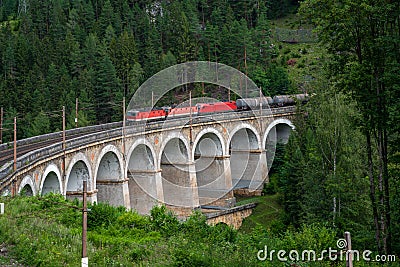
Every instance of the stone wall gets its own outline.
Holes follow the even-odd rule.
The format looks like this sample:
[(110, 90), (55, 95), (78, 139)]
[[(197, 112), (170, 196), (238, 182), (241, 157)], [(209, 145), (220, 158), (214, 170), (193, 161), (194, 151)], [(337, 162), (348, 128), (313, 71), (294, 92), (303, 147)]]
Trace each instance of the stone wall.
[(217, 212), (209, 213), (205, 214), (207, 218), (207, 223), (211, 225), (215, 225), (221, 222), (233, 227), (234, 229), (238, 229), (241, 227), (243, 219), (244, 219), (252, 214), (252, 209), (257, 205), (254, 203), (250, 203), (252, 204), (248, 204)]

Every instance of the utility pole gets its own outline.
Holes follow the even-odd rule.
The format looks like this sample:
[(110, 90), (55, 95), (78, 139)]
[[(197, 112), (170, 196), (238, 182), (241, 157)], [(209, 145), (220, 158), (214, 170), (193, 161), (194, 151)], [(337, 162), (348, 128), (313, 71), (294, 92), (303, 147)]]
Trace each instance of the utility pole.
[(83, 200), (82, 219), (82, 257), (81, 266), (84, 267), (88, 266), (87, 249), (87, 181), (85, 180), (83, 180)]
[(262, 97), (262, 91), (260, 86), (259, 91), (260, 103), (259, 103), (260, 117), (262, 113), (262, 102), (263, 98)]
[[(260, 131), (263, 132), (262, 117), (261, 119), (262, 115), (262, 102), (263, 98), (261, 86), (259, 90), (260, 98), (260, 121), (259, 119), (260, 123)], [(265, 100), (267, 101), (266, 98)]]
[(75, 113), (76, 117), (75, 115), (75, 128), (79, 127), (78, 126), (78, 98), (76, 98), (76, 102), (75, 105), (76, 103)]
[(65, 121), (65, 106), (63, 106), (62, 113), (62, 141), (63, 157), (63, 161), (62, 168), (64, 179), (66, 178), (66, 165), (65, 167), (66, 161), (66, 144)]
[(66, 135), (65, 130), (66, 132), (65, 121), (65, 106), (63, 106), (62, 113), (62, 140), (63, 142), (62, 147), (64, 151), (65, 154), (66, 145), (65, 143), (66, 141)]
[(190, 117), (190, 137), (189, 135), (190, 139), (190, 144), (192, 144), (193, 143), (192, 138), (192, 102), (191, 91), (189, 91), (189, 101)]
[(126, 114), (125, 110), (126, 100), (124, 96), (123, 99), (123, 108), (122, 113), (123, 111), (123, 117), (122, 132), (122, 136), (123, 152), (123, 157), (125, 161), (125, 143), (126, 127)]
[(346, 267), (353, 267), (353, 254), (351, 240), (351, 236), (350, 232), (345, 232), (344, 237), (345, 235), (346, 245)]
[(4, 139), (2, 139), (3, 133), (3, 107), (1, 107), (0, 112), (0, 144), (4, 143), (3, 142), (2, 140)]
[(13, 151), (14, 157), (14, 163), (13, 167), (14, 173), (17, 169), (17, 132), (16, 121), (16, 117), (14, 117), (14, 153)]
[(244, 62), (246, 75), (245, 82), (245, 88), (246, 96), (245, 96), (247, 99), (248, 95), (247, 80), (248, 79), (247, 75), (248, 77), (247, 62), (247, 56), (246, 45), (244, 48)]

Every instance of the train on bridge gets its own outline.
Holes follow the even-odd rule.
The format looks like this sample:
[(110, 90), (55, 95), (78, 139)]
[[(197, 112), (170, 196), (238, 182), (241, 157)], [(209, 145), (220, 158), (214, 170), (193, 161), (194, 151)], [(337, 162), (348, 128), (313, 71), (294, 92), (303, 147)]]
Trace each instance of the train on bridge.
[(152, 108), (137, 110), (129, 110), (127, 113), (127, 120), (132, 121), (142, 121), (163, 120), (167, 118), (173, 118), (189, 116), (203, 115), (215, 113), (239, 111), (255, 110), (260, 108), (264, 109), (270, 107), (279, 107), (295, 105), (298, 102), (303, 103), (308, 100), (308, 94), (297, 94), (295, 95), (282, 95), (273, 97), (249, 98), (245, 98), (234, 101), (207, 103), (198, 103), (194, 106), (180, 107), (170, 107), (170, 106), (159, 108)]

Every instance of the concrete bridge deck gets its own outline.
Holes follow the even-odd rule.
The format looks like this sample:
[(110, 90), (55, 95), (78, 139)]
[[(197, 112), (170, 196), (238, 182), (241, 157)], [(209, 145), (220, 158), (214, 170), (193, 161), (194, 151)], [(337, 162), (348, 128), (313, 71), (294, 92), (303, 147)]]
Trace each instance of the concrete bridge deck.
[(153, 205), (164, 203), (179, 214), (184, 216), (193, 209), (206, 205), (225, 207), (232, 207), (235, 203), (233, 190), (239, 188), (251, 191), (260, 190), (260, 186), (268, 180), (268, 170), (272, 163), (274, 153), (273, 142), (287, 142), (290, 131), (294, 128), (291, 119), (295, 113), (296, 106), (288, 106), (269, 110), (225, 113), (208, 116), (193, 117), (191, 122), (186, 118), (147, 123), (129, 123), (125, 129), (119, 127), (85, 135), (67, 141), (65, 151), (61, 142), (35, 150), (17, 158), (17, 170), (13, 171), (13, 162), (9, 162), (0, 168), (0, 193), (5, 194), (16, 194), (22, 190), (33, 195), (45, 194), (49, 192), (61, 193), (68, 198), (80, 197), (82, 189), (82, 181), (87, 179), (90, 201), (108, 202), (113, 205), (119, 205), (138, 210), (141, 213), (147, 213)]

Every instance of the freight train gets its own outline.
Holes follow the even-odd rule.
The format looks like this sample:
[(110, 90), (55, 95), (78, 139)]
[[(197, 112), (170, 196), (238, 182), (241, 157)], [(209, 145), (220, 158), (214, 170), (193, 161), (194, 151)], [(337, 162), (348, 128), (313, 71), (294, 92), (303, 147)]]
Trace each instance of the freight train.
[(297, 94), (295, 95), (284, 95), (272, 97), (268, 97), (258, 98), (249, 98), (239, 99), (235, 101), (231, 101), (210, 103), (199, 103), (193, 106), (187, 107), (166, 107), (149, 109), (133, 110), (129, 110), (127, 113), (127, 120), (132, 121), (141, 121), (145, 120), (149, 121), (156, 120), (162, 120), (167, 118), (175, 118), (193, 115), (192, 116), (226, 112), (243, 111), (262, 108), (263, 109), (270, 107), (272, 108), (295, 105), (297, 102), (304, 103), (308, 101), (308, 94)]

